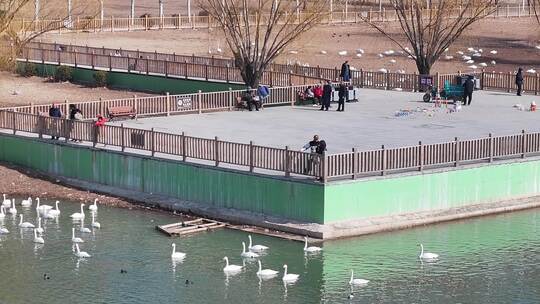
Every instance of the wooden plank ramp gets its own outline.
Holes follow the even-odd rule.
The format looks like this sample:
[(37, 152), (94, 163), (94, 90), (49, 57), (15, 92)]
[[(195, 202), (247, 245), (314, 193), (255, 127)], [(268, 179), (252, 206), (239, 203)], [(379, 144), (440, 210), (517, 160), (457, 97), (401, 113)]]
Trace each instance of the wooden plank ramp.
[(192, 220), (163, 225), (156, 226), (156, 229), (170, 236), (179, 236), (191, 234), (199, 232), (208, 231), (220, 228), (226, 227), (228, 224), (221, 222), (208, 219), (201, 218), (197, 218)]

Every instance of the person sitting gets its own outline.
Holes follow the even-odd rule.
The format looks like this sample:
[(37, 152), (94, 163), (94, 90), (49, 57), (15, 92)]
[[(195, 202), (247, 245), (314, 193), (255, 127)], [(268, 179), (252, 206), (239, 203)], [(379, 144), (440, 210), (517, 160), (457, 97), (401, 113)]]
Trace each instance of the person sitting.
[(318, 85), (313, 89), (314, 98), (315, 98), (318, 105), (319, 103), (320, 105), (323, 94), (323, 91), (322, 86)]
[(242, 100), (245, 101), (247, 107), (249, 111), (252, 111), (254, 105), (256, 111), (259, 111), (260, 102), (259, 100), (255, 100), (254, 97), (253, 92), (251, 88), (248, 88), (244, 93), (242, 97)]

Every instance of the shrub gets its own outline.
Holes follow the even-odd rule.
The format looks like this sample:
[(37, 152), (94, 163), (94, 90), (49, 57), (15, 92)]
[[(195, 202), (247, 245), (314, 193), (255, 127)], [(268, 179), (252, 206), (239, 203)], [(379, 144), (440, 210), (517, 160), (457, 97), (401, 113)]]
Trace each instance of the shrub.
[(108, 73), (104, 71), (96, 71), (93, 75), (94, 80), (95, 82), (95, 86), (98, 87), (105, 87), (107, 84)]
[(37, 66), (33, 63), (25, 63), (23, 64), (19, 64), (16, 69), (17, 69), (16, 72), (20, 75), (24, 77), (29, 77), (37, 75)]
[(72, 68), (67, 66), (61, 66), (57, 68), (57, 69), (54, 76), (55, 81), (60, 82), (72, 81), (72, 76), (73, 72)]

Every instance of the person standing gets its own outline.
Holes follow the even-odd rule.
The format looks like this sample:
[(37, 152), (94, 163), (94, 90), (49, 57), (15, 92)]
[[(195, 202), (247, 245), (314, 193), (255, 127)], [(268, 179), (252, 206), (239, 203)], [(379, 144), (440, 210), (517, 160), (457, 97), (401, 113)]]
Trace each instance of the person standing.
[(52, 105), (49, 110), (49, 117), (54, 118), (56, 119), (51, 120), (51, 131), (53, 135), (51, 137), (52, 140), (59, 139), (59, 136), (57, 136), (60, 132), (59, 128), (60, 122), (59, 124), (59, 120), (62, 116), (62, 113), (60, 109), (56, 104), (52, 104)]
[(332, 96), (333, 88), (330, 81), (328, 80), (326, 84), (323, 87), (322, 105), (320, 110), (322, 111), (323, 110), (328, 111), (328, 109), (329, 109)]
[(339, 96), (338, 103), (338, 107), (337, 111), (344, 111), (344, 109), (345, 99), (348, 92), (348, 89), (344, 82), (341, 82), (338, 89), (338, 98)]
[(320, 163), (320, 159), (323, 155), (326, 150), (326, 143), (324, 140), (320, 140), (318, 135), (314, 135), (313, 140), (308, 142), (301, 150), (301, 152), (305, 152), (309, 150), (310, 152), (310, 156), (308, 159), (307, 165), (304, 169), (304, 175), (312, 172), (316, 166)]
[(464, 96), (463, 94), (464, 101), (464, 105), (470, 105), (472, 100), (472, 96), (474, 89), (474, 83), (473, 76), (468, 76), (467, 80), (465, 81), (463, 85), (464, 89)]
[(348, 61), (346, 61), (342, 64), (341, 68), (341, 72), (340, 75), (341, 79), (345, 82), (349, 82), (351, 78), (350, 70), (350, 66), (348, 63)]
[(520, 67), (517, 72), (516, 75), (515, 79), (515, 83), (517, 87), (517, 96), (521, 96), (522, 94), (523, 83), (524, 79), (523, 74), (523, 69)]
[(269, 97), (270, 93), (268, 86), (260, 85), (259, 84), (257, 92), (258, 94), (261, 106), (262, 107), (264, 103), (265, 100)]
[(71, 141), (79, 141), (70, 137), (72, 137), (71, 135), (75, 124), (74, 121), (77, 120), (81, 120), (83, 119), (82, 112), (74, 104), (70, 104), (69, 107), (69, 120), (67, 121), (68, 125), (68, 132), (69, 136), (71, 139)]

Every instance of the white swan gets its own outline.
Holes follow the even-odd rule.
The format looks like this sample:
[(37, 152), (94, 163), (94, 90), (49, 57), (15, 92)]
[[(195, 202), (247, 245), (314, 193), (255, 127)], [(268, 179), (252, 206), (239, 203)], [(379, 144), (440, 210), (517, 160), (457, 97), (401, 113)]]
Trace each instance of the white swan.
[(93, 201), (95, 202), (87, 208), (92, 211), (97, 211), (98, 209), (98, 207), (96, 203), (97, 203), (98, 199), (97, 198)]
[(74, 243), (82, 243), (84, 242), (81, 238), (77, 237), (75, 237), (75, 228), (72, 228), (72, 237), (71, 241)]
[(3, 199), (2, 206), (6, 207), (10, 207), (11, 205), (11, 200), (6, 198), (6, 194), (3, 194)]
[(51, 208), (52, 210), (52, 206), (48, 205), (40, 205), (40, 197), (36, 198), (37, 203), (36, 208), (36, 212), (38, 213), (42, 213), (46, 214)]
[(36, 227), (32, 224), (28, 222), (23, 222), (23, 216), (24, 215), (20, 214), (20, 220), (18, 226), (21, 228), (34, 228)]
[(308, 248), (308, 241), (307, 237), (304, 237), (305, 242), (304, 251), (308, 253), (313, 253), (322, 251), (322, 248), (315, 246), (309, 246)]
[(44, 240), (43, 238), (38, 236), (37, 233), (37, 232), (34, 228), (34, 240), (33, 238), (34, 243), (43, 244), (44, 244)]
[(242, 257), (247, 258), (257, 258), (260, 256), (256, 253), (248, 251), (246, 253), (246, 249), (245, 242), (242, 242), (243, 249), (241, 255)]
[(81, 204), (80, 207), (80, 211), (82, 212), (78, 213), (74, 213), (69, 216), (73, 219), (81, 219), (85, 218), (85, 216), (83, 208), (84, 208), (85, 204)]
[(29, 198), (27, 200), (23, 200), (22, 199), (21, 206), (26, 207), (31, 207), (32, 203), (32, 201), (31, 197), (27, 197)]
[(349, 283), (349, 285), (365, 285), (369, 283), (369, 280), (361, 279), (357, 278), (356, 280), (354, 277), (353, 270), (351, 270), (351, 277)]
[(171, 258), (175, 260), (180, 260), (185, 258), (186, 256), (186, 254), (182, 252), (177, 252), (176, 249), (176, 245), (174, 242), (172, 245), (172, 249)]
[(424, 252), (424, 249), (423, 244), (420, 244), (421, 250), (421, 254), (420, 252), (419, 258), (425, 260), (435, 260), (439, 258), (439, 255), (434, 253), (426, 252)]
[(13, 199), (12, 202), (12, 206), (8, 211), (10, 214), (15, 215), (17, 214), (17, 210), (15, 204), (15, 199)]
[(2, 205), (0, 205), (0, 217), (1, 219), (5, 218), (4, 206)]
[(9, 232), (9, 230), (3, 227), (0, 227), (0, 234), (8, 234)]
[(90, 258), (91, 256), (91, 255), (84, 251), (80, 251), (80, 249), (78, 243), (75, 243), (76, 250), (75, 255), (76, 256), (80, 258)]
[(258, 270), (256, 274), (259, 276), (274, 276), (278, 274), (280, 272), (270, 269), (262, 269), (262, 264), (260, 260), (258, 262)]
[(48, 210), (47, 214), (53, 217), (59, 216), (61, 212), (60, 211), (58, 205), (59, 205), (59, 201), (56, 201), (55, 204), (55, 209)]
[(41, 234), (45, 231), (44, 230), (41, 225), (41, 217), (38, 217), (38, 227), (34, 229), (39, 233)]
[(89, 229), (90, 228), (84, 227), (84, 223), (81, 224), (80, 232), (83, 233), (89, 233), (93, 232)]
[(284, 270), (284, 274), (282, 280), (285, 282), (294, 282), (298, 280), (299, 276), (298, 274), (288, 274), (287, 271), (288, 266), (286, 264), (284, 265), (283, 266)]
[(96, 222), (95, 219), (95, 215), (96, 214), (92, 213), (92, 221), (91, 226), (95, 228), (99, 228), (101, 227), (99, 222)]
[(262, 251), (269, 249), (269, 247), (262, 245), (252, 245), (252, 239), (251, 235), (248, 235), (249, 240), (249, 244), (248, 249), (251, 251), (259, 252)]
[(226, 265), (223, 269), (224, 272), (237, 272), (242, 270), (243, 266), (231, 264), (229, 264), (228, 256), (227, 258), (226, 256), (222, 259), (226, 261)]

